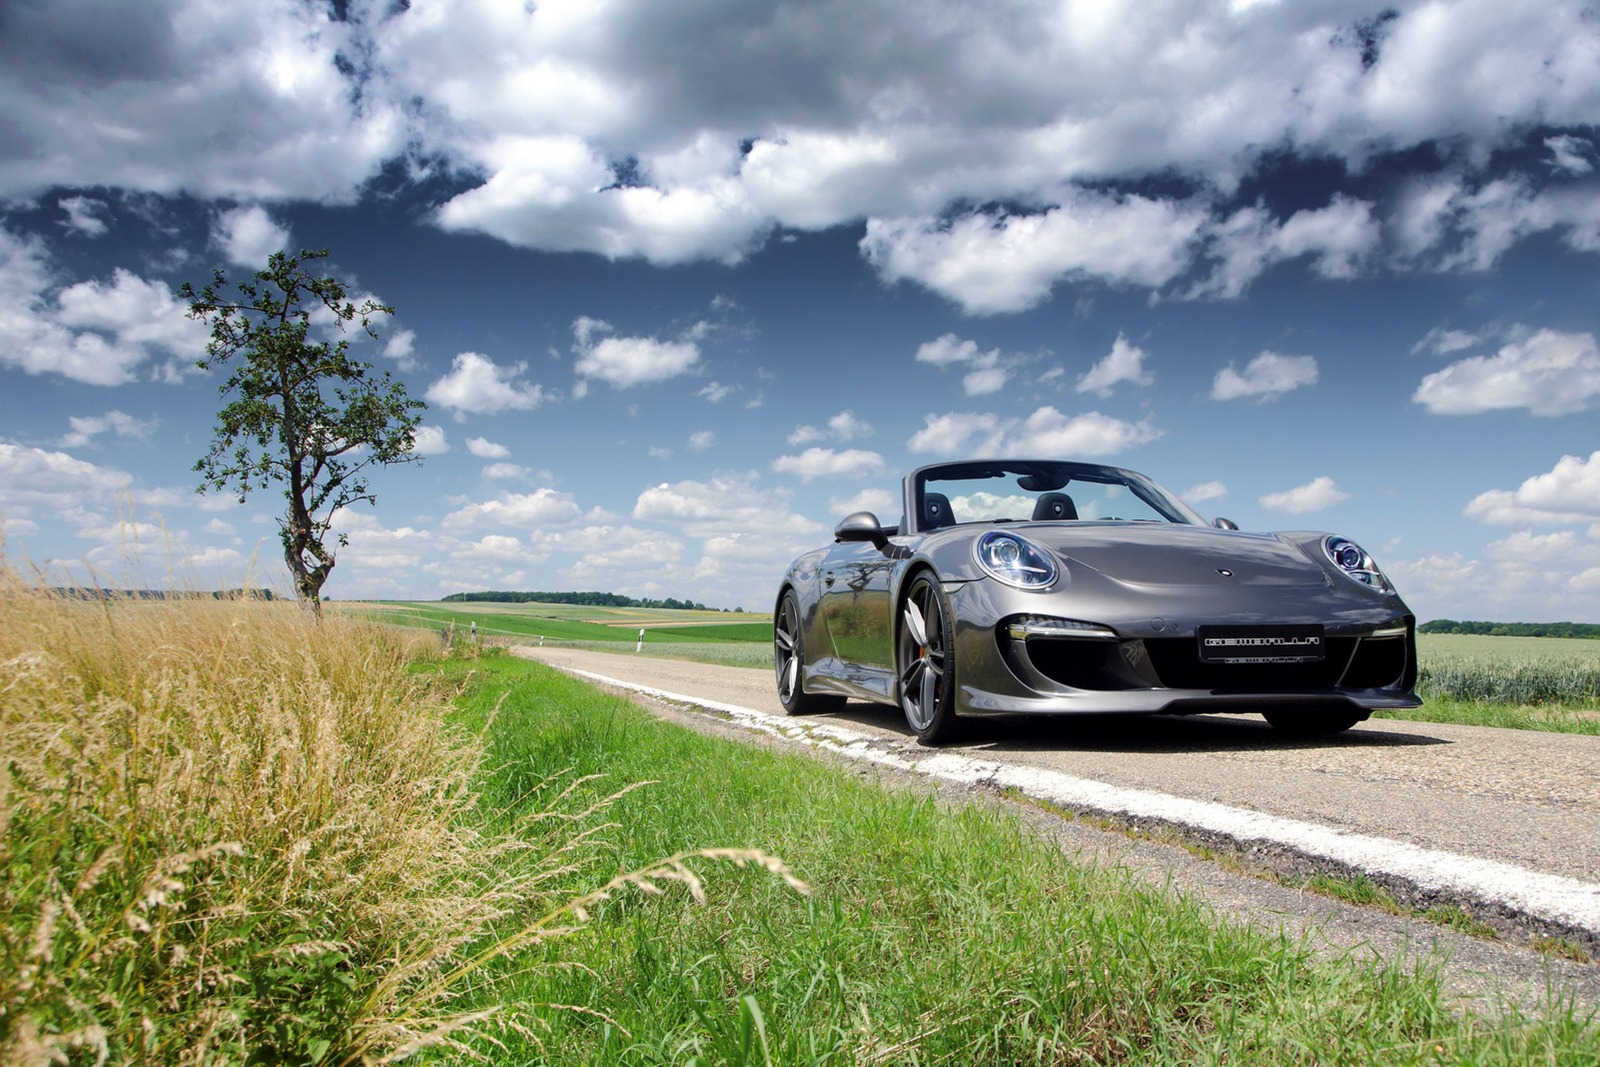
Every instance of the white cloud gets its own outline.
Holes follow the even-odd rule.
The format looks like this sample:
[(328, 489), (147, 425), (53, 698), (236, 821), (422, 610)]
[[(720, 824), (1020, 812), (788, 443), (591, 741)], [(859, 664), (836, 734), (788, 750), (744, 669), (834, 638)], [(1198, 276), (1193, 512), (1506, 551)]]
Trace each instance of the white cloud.
[(1448, 329), (1443, 327), (1434, 327), (1410, 349), (1412, 354), (1427, 352), (1439, 355), (1447, 355), (1470, 348), (1479, 343), (1480, 336), (1469, 331)]
[(1211, 399), (1229, 400), (1245, 397), (1254, 397), (1263, 402), (1274, 399), (1295, 389), (1313, 385), (1318, 381), (1319, 373), (1315, 357), (1283, 355), (1269, 351), (1264, 351), (1248, 363), (1243, 373), (1237, 372), (1231, 362), (1214, 377)]
[(607, 382), (615, 388), (626, 388), (659, 382), (694, 371), (700, 362), (700, 350), (694, 341), (662, 341), (654, 338), (603, 336), (612, 333), (609, 323), (581, 316), (573, 325), (577, 358), (574, 369), (580, 379), (596, 379)]
[(792, 494), (785, 489), (762, 489), (754, 472), (740, 474), (720, 474), (707, 481), (687, 480), (656, 485), (640, 492), (633, 511), (633, 518), (644, 521), (681, 523), (689, 535), (700, 537), (720, 536), (735, 532), (756, 532), (796, 534), (819, 532), (820, 524), (807, 520), (791, 511)]
[(975, 341), (959, 339), (956, 335), (947, 333), (920, 346), (915, 357), (917, 361), (937, 366), (942, 370), (952, 366), (963, 365), (971, 368), (963, 377), (963, 391), (968, 396), (990, 395), (1002, 390), (1012, 375), (1012, 368), (1002, 357), (999, 349), (981, 351)]
[(1128, 284), (1159, 288), (1186, 270), (1205, 219), (1205, 208), (1128, 195), (1124, 198), (1083, 189), (1066, 192), (1060, 204), (1040, 214), (1016, 215), (966, 214), (948, 222), (914, 217), (869, 219), (860, 250), (886, 282), (913, 281), (957, 303), (966, 313), (984, 315), (1027, 310), (1045, 301), (1057, 282), (1092, 278), (1111, 284)]
[(1220, 481), (1214, 480), (1195, 485), (1180, 494), (1181, 498), (1191, 505), (1222, 499), (1227, 496), (1227, 489), (1224, 483)]
[(1423, 378), (1412, 398), (1434, 414), (1455, 415), (1524, 408), (1536, 416), (1553, 417), (1584, 411), (1600, 402), (1600, 353), (1593, 334), (1565, 333), (1544, 329), (1522, 340), (1506, 344), (1493, 356), (1477, 356), (1461, 360)]
[(1143, 349), (1129, 343), (1123, 335), (1119, 333), (1110, 352), (1078, 379), (1077, 388), (1078, 393), (1091, 392), (1103, 398), (1110, 397), (1116, 385), (1125, 381), (1145, 388), (1153, 384), (1154, 375), (1146, 370), (1143, 363), (1146, 354)]
[(705, 451), (715, 444), (716, 436), (713, 431), (705, 430), (692, 433), (688, 439), (688, 446), (693, 451)]
[(831, 417), (825, 424), (825, 429), (810, 425), (799, 426), (789, 434), (787, 440), (790, 445), (796, 446), (831, 439), (842, 443), (872, 436), (874, 430), (872, 426), (847, 409)]
[(1265, 510), (1286, 512), (1292, 514), (1302, 514), (1326, 509), (1350, 499), (1350, 494), (1340, 489), (1332, 477), (1320, 476), (1308, 483), (1282, 492), (1263, 495), (1258, 501)]
[(112, 410), (100, 416), (69, 417), (70, 432), (59, 441), (60, 446), (66, 448), (82, 447), (106, 432), (111, 432), (119, 437), (145, 441), (159, 423), (159, 419), (141, 420), (117, 410)]
[(713, 380), (706, 386), (699, 390), (697, 395), (704, 397), (709, 403), (717, 404), (734, 392), (735, 387), (725, 385)]
[(892, 519), (900, 509), (900, 502), (897, 496), (884, 489), (869, 488), (847, 497), (830, 497), (829, 506), (830, 514), (842, 517), (860, 511), (869, 511), (879, 516), (880, 521)]
[(1500, 525), (1573, 524), (1600, 521), (1600, 450), (1586, 458), (1574, 455), (1564, 455), (1549, 472), (1531, 477), (1514, 490), (1490, 490), (1478, 495), (1467, 505), (1464, 514), (1481, 522)]
[(1161, 432), (1145, 421), (1130, 423), (1094, 411), (1069, 418), (1051, 406), (1042, 406), (1025, 418), (1004, 418), (991, 413), (953, 413), (926, 416), (925, 425), (906, 442), (909, 451), (943, 456), (1018, 455), (1049, 457), (1094, 457), (1111, 455), (1160, 438)]
[(440, 426), (424, 424), (419, 426), (414, 434), (415, 450), (418, 454), (426, 456), (443, 454), (449, 452), (451, 448), (444, 429)]
[(472, 455), (481, 458), (500, 460), (508, 459), (511, 454), (510, 449), (503, 445), (488, 440), (482, 437), (469, 437), (466, 442), (467, 451)]
[(1570, 174), (1581, 175), (1590, 173), (1595, 167), (1590, 158), (1594, 153), (1594, 144), (1588, 139), (1568, 134), (1546, 137), (1544, 144), (1552, 153), (1550, 164), (1553, 168)]
[(290, 250), (290, 235), (288, 229), (274, 218), (260, 204), (249, 204), (219, 212), (213, 222), (212, 243), (226, 255), (230, 263), (253, 270), (264, 269), (271, 254)]
[(508, 367), (500, 367), (491, 357), (474, 352), (464, 352), (454, 357), (451, 370), (428, 387), (425, 394), (426, 401), (454, 410), (458, 421), (462, 421), (467, 413), (496, 413), (507, 410), (531, 410), (539, 406), (546, 397), (541, 385), (517, 381), (526, 372), (526, 363), (519, 362)]
[(496, 462), (485, 465), (482, 472), (485, 478), (496, 480), (518, 480), (528, 477), (531, 472), (528, 468), (511, 462)]
[(876, 452), (856, 449), (836, 450), (814, 446), (797, 455), (779, 456), (772, 464), (774, 472), (797, 475), (805, 482), (820, 477), (857, 477), (883, 469), (884, 458)]
[(410, 371), (418, 370), (420, 365), (415, 355), (415, 331), (403, 328), (391, 334), (385, 343), (382, 352), (383, 357), (395, 361), (401, 370)]
[(76, 232), (91, 237), (102, 236), (109, 228), (102, 216), (108, 212), (108, 206), (105, 201), (81, 196), (63, 197), (58, 204), (68, 218), (62, 225)]
[(19, 238), (0, 228), (0, 364), (35, 374), (54, 373), (86, 384), (112, 386), (133, 382), (141, 365), (161, 354), (187, 366), (204, 353), (206, 331), (202, 324), (190, 320), (167, 286), (146, 280), (126, 270), (115, 270), (110, 281), (85, 281), (57, 289), (54, 270), (41, 242)]
[(531, 493), (505, 495), (493, 500), (466, 505), (446, 515), (440, 525), (447, 530), (472, 529), (504, 529), (514, 527), (532, 529), (570, 524), (583, 517), (581, 510), (572, 495), (547, 488), (541, 488)]

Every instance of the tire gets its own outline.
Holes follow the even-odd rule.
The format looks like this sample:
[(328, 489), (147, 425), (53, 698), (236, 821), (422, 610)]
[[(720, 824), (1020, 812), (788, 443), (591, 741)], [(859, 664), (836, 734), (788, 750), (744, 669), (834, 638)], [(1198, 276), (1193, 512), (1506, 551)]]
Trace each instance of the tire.
[(897, 687), (900, 704), (908, 725), (921, 743), (931, 745), (951, 740), (958, 731), (958, 719), (954, 711), (955, 667), (951, 614), (939, 583), (931, 572), (925, 570), (912, 579), (901, 608), (896, 646)]
[(1330, 736), (1347, 730), (1368, 717), (1369, 713), (1346, 708), (1306, 707), (1287, 707), (1263, 713), (1263, 717), (1275, 730), (1287, 736), (1302, 737)]
[(797, 600), (792, 590), (785, 590), (774, 618), (774, 664), (779, 701), (788, 715), (797, 715), (836, 710), (844, 705), (845, 698), (835, 695), (811, 694), (804, 692), (803, 669), (803, 636)]

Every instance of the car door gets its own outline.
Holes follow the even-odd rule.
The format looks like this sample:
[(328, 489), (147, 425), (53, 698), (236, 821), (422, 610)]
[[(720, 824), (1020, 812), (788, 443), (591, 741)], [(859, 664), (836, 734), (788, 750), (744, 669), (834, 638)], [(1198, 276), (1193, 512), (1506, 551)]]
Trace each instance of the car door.
[(836, 544), (822, 563), (821, 611), (844, 680), (883, 698), (892, 695), (893, 672), (892, 623), (890, 612), (890, 585), (893, 560), (886, 547), (859, 542)]

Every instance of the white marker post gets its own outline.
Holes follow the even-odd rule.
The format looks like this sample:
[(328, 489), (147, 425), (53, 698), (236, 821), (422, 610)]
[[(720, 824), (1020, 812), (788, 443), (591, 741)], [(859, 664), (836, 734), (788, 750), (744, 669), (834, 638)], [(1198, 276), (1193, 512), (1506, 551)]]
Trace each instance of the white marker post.
[(641, 628), (639, 631), (638, 640), (636, 646), (636, 653), (642, 652), (642, 646), (645, 634), (645, 629)]

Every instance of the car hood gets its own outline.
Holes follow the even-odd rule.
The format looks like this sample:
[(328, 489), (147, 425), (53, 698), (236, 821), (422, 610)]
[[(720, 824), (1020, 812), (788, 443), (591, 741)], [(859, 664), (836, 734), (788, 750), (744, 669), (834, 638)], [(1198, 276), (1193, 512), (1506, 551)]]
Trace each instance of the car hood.
[(1033, 523), (1016, 529), (1057, 553), (1073, 573), (1085, 567), (1124, 584), (1140, 586), (1293, 587), (1326, 587), (1329, 583), (1327, 572), (1292, 542), (1277, 535), (1218, 530), (1206, 527), (1130, 522)]

